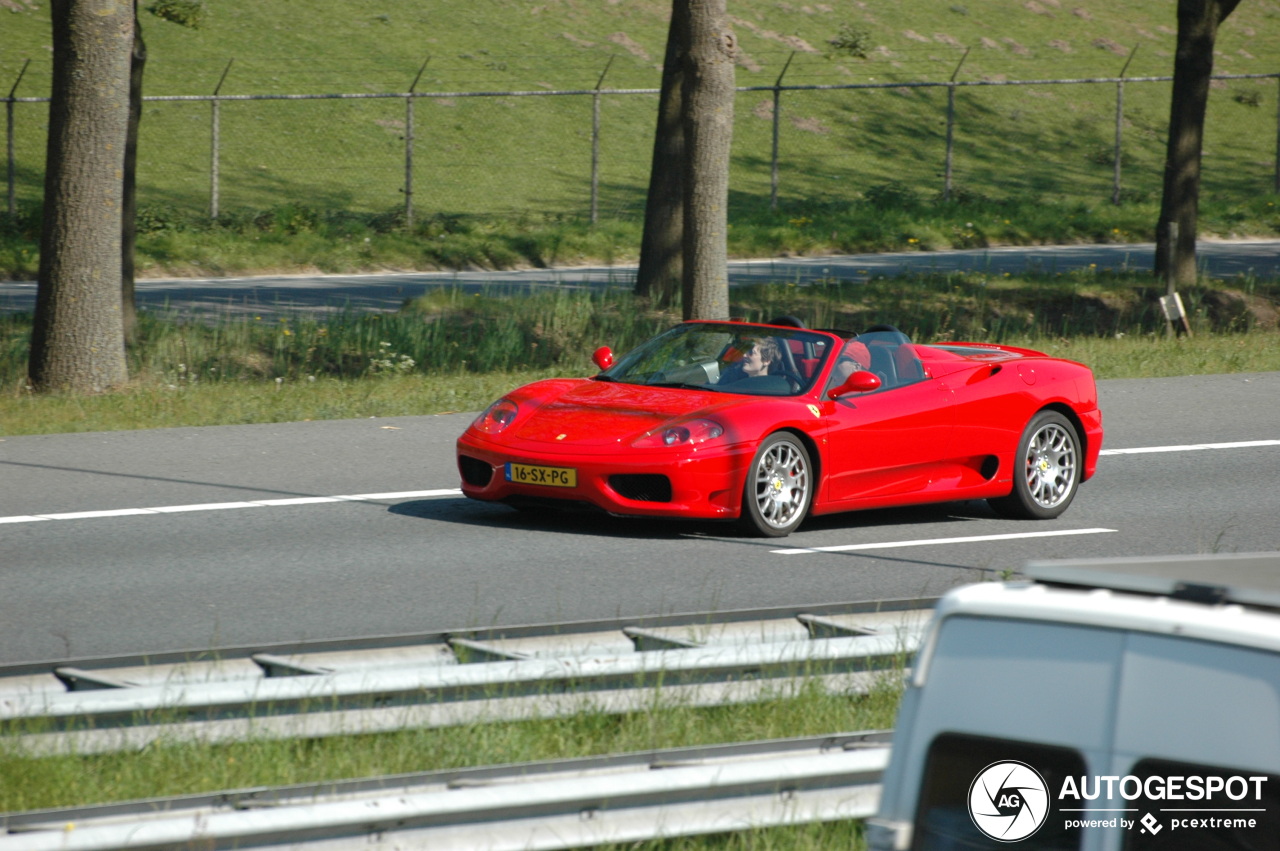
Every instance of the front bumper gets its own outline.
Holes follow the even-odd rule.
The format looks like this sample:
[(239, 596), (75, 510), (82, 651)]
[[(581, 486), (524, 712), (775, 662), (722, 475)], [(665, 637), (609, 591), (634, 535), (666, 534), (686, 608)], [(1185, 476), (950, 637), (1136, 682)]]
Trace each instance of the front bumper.
[[(754, 447), (746, 445), (644, 450), (550, 451), (527, 445), (516, 447), (481, 438), (468, 431), (457, 441), (457, 457), (464, 495), (479, 500), (509, 502), (532, 501), (570, 504), (586, 503), (616, 515), (729, 519), (739, 517), (745, 472), (751, 460)], [(563, 487), (512, 482), (506, 479), (506, 464), (511, 463), (573, 469), (576, 473), (576, 487)], [(657, 479), (666, 478), (665, 488)]]

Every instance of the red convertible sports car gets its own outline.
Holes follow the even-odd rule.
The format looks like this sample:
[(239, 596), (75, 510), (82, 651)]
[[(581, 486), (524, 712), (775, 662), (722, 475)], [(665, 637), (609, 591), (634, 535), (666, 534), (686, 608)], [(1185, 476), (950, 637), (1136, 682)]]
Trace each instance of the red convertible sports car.
[(985, 499), (1002, 515), (1023, 518), (1054, 518), (1066, 510), (1081, 483), (1094, 474), (1103, 435), (1094, 377), (1086, 366), (1026, 349), (977, 343), (915, 344), (892, 326), (876, 326), (861, 334), (806, 329), (790, 316), (767, 324), (713, 321), (683, 322), (616, 359), (603, 347), (593, 357), (601, 372), (593, 377), (544, 380), (521, 387), (490, 405), (457, 441), (457, 459), (465, 496), (519, 507), (592, 506), (617, 515), (738, 520), (749, 534), (784, 537), (808, 515), (942, 501)]

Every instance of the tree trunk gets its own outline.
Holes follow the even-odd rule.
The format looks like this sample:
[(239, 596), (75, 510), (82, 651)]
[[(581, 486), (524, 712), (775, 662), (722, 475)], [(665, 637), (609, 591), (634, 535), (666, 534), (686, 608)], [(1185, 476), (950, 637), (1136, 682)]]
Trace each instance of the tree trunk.
[(121, 254), (121, 269), (122, 321), (126, 345), (135, 342), (137, 317), (135, 291), (136, 214), (137, 207), (136, 172), (138, 138), (142, 109), (143, 78), (147, 55), (137, 15), (137, 0), (133, 0), (134, 35), (130, 61), (129, 108), (123, 175)]
[[(1240, 0), (1178, 0), (1177, 9), (1178, 28), (1162, 201), (1155, 260), (1156, 275), (1163, 277), (1169, 274), (1171, 261), (1174, 280), (1180, 286), (1194, 284), (1197, 275), (1196, 249), (1198, 205), (1204, 125), (1213, 65), (1213, 53), (1218, 27), (1235, 8)], [(1168, 223), (1177, 223), (1177, 238), (1170, 261)]]
[(684, 170), (684, 262), (682, 278), (683, 312), (686, 319), (728, 319), (727, 230), (728, 174), (733, 125), (735, 37), (728, 27), (726, 0), (675, 0), (688, 4), (688, 37), (682, 41), (689, 46), (683, 81), (683, 123), (686, 151)]
[(44, 207), (38, 289), (29, 367), (32, 386), (41, 391), (100, 392), (122, 384), (127, 379), (121, 310), (122, 175), (128, 123), (129, 72), (134, 20), (131, 0), (52, 0), (53, 72), (49, 120)]
[(682, 273), (684, 136), (682, 124), (682, 99), (683, 71), (687, 47), (680, 39), (688, 34), (687, 4), (681, 0), (673, 0), (662, 78), (642, 239), (635, 291), (638, 296), (655, 299), (661, 306), (669, 306), (681, 285)]

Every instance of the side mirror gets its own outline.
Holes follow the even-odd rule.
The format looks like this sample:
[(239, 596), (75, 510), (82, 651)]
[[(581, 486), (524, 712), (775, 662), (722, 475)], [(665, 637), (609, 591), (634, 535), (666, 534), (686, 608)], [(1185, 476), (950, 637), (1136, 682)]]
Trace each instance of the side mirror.
[(883, 383), (875, 373), (868, 370), (860, 370), (852, 373), (844, 383), (830, 390), (827, 395), (831, 399), (835, 399), (841, 396), (853, 393), (865, 393), (879, 389)]
[(602, 370), (606, 370), (613, 365), (614, 357), (610, 348), (606, 346), (602, 346), (594, 351), (592, 358), (593, 362)]

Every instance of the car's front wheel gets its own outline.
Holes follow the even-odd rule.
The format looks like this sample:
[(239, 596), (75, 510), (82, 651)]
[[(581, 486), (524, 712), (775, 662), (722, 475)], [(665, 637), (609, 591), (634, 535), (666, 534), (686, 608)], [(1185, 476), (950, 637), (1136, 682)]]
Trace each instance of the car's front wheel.
[(744, 487), (741, 522), (747, 533), (772, 537), (786, 536), (799, 526), (808, 511), (814, 486), (814, 476), (809, 454), (801, 440), (789, 432), (777, 432), (762, 441), (752, 461)]
[(1076, 428), (1065, 416), (1055, 411), (1042, 411), (1029, 422), (1019, 442), (1015, 465), (1013, 490), (1008, 496), (989, 500), (991, 507), (1004, 516), (1022, 519), (1052, 519), (1062, 514), (1074, 498), (1080, 479), (1081, 445)]

